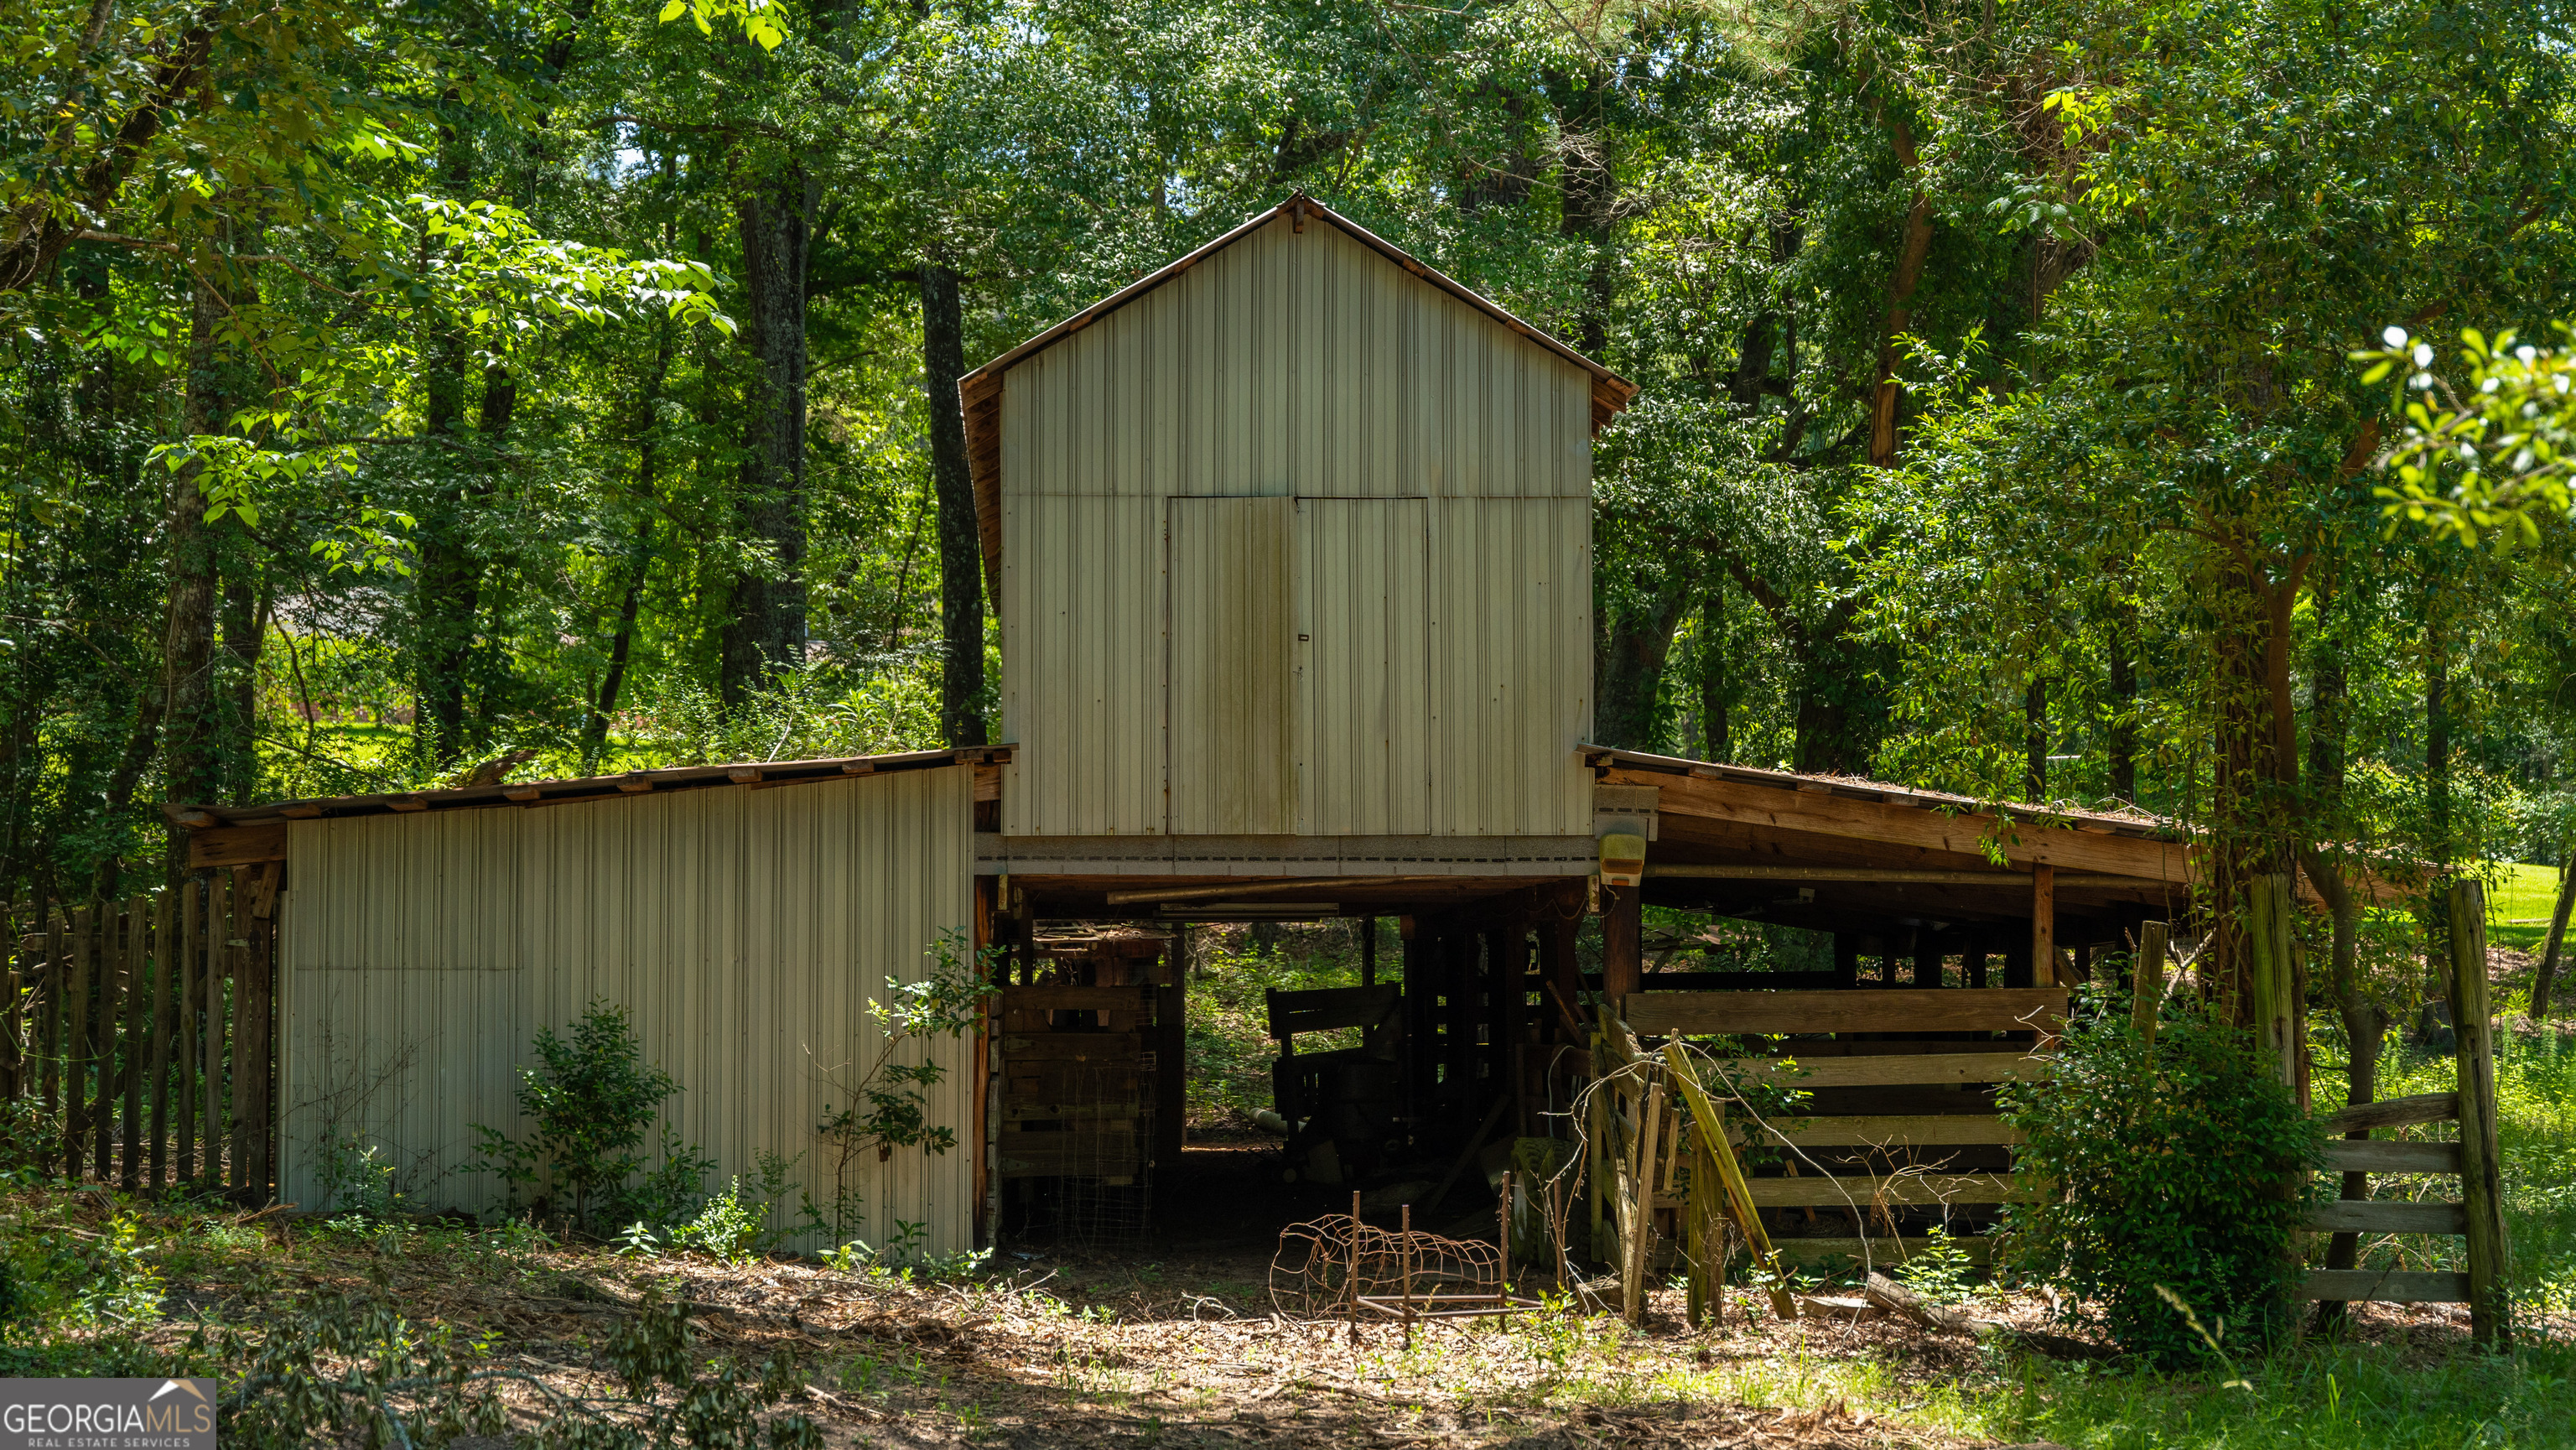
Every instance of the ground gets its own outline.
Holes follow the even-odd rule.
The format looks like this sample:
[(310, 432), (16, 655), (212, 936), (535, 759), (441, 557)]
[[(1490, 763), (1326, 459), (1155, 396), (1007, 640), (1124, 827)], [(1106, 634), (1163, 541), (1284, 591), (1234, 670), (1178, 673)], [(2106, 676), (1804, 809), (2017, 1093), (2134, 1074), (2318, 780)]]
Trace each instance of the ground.
[[(1556, 1306), (1501, 1321), (1425, 1326), (1410, 1351), (1396, 1326), (1306, 1322), (1274, 1314), (1265, 1283), (1278, 1217), (1307, 1205), (1252, 1190), (1270, 1160), (1257, 1144), (1197, 1147), (1172, 1197), (1230, 1211), (1192, 1214), (1117, 1253), (1006, 1251), (982, 1271), (945, 1279), (799, 1258), (728, 1263), (697, 1255), (622, 1256), (610, 1245), (552, 1245), (527, 1230), (429, 1222), (381, 1223), (126, 1202), (92, 1190), (26, 1187), (5, 1200), (5, 1225), (92, 1249), (105, 1313), (16, 1338), (0, 1371), (23, 1373), (244, 1369), (246, 1347), (353, 1322), (348, 1303), (384, 1305), (412, 1327), (446, 1326), (471, 1367), (496, 1374), (513, 1432), (561, 1424), (566, 1396), (621, 1404), (610, 1355), (650, 1295), (688, 1305), (689, 1369), (792, 1364), (806, 1382), (760, 1416), (806, 1415), (826, 1446), (1582, 1447), (2099, 1446), (2103, 1447), (2576, 1445), (2576, 1317), (2525, 1315), (2522, 1348), (2509, 1359), (2472, 1352), (2459, 1310), (2367, 1308), (2344, 1337), (2180, 1377), (2018, 1356), (1892, 1318), (1775, 1320), (1758, 1297), (1732, 1293), (1721, 1324), (1689, 1330), (1678, 1292), (1655, 1293), (1642, 1328)], [(2032, 1297), (1981, 1294), (1976, 1312), (2037, 1327), (2047, 1308)], [(190, 1335), (211, 1324), (241, 1331), (238, 1344), (190, 1350)], [(431, 1407), (417, 1394), (394, 1397), (418, 1423)]]

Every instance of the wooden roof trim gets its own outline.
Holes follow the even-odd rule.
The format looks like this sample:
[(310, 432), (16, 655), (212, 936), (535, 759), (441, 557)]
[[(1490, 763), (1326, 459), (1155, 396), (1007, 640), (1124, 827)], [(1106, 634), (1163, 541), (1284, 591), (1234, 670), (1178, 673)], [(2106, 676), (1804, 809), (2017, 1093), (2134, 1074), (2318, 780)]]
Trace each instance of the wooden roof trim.
[(1010, 760), (1014, 747), (1002, 745), (795, 761), (745, 762), (637, 771), (561, 780), (281, 801), (245, 807), (164, 804), (165, 817), (189, 832), (253, 824), (388, 814), (425, 815), (447, 810), (546, 805), (656, 792), (744, 785), (752, 788), (921, 769), (1001, 764)]
[(1285, 216), (1302, 230), (1303, 218), (1320, 218), (1415, 277), (1449, 294), (1517, 335), (1585, 371), (1591, 378), (1591, 427), (1596, 433), (1629, 404), (1639, 388), (1560, 340), (1300, 191), (1176, 260), (1045, 329), (958, 379), (987, 595), (998, 604), (1001, 545), (1000, 497), (1001, 409), (1005, 375), (1010, 368), (1183, 275), (1203, 261)]
[[(1935, 809), (1954, 813), (1995, 814), (2014, 821), (2059, 824), (2090, 832), (2134, 838), (2179, 841), (2186, 835), (2168, 820), (2144, 814), (2119, 814), (2008, 802), (1993, 802), (1945, 792), (1923, 790), (1843, 776), (1793, 773), (1589, 745), (1582, 748), (1586, 763), (1597, 769), (1622, 769), (1714, 779), (1912, 809)], [(1626, 783), (1654, 785), (1661, 781), (1642, 779)]]

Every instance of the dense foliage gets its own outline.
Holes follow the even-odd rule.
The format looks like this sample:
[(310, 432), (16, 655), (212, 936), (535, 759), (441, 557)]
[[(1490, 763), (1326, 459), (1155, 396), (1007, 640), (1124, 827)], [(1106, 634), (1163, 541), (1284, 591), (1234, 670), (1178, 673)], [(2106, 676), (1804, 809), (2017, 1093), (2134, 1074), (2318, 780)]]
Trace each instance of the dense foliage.
[(2265, 1348), (2287, 1325), (2290, 1290), (2305, 1268), (2291, 1246), (2304, 1215), (2306, 1171), (2320, 1161), (2321, 1130), (2299, 1107), (2289, 1086), (2263, 1072), (2250, 1035), (2191, 1008), (2169, 1008), (2161, 1034), (2151, 1042), (2117, 1014), (2102, 1013), (2070, 1026), (2051, 1082), (2008, 1084), (1998, 1094), (2004, 1121), (2025, 1134), (2016, 1169), (2050, 1186), (2045, 1198), (2007, 1208), (2008, 1243), (2019, 1266), (2068, 1290), (2061, 1311), (2072, 1320), (2099, 1324), (2125, 1352), (2174, 1367), (2198, 1363), (2213, 1350), (2236, 1355)]

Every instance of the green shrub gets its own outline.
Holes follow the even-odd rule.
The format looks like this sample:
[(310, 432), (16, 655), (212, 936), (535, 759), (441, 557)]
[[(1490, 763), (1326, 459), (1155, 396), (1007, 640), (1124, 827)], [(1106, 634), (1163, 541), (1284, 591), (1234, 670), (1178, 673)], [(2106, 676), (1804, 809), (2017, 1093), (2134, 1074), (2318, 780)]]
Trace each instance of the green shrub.
[(2024, 1133), (2020, 1171), (2053, 1186), (2044, 1201), (2007, 1209), (2011, 1263), (2065, 1290), (2065, 1318), (2107, 1331), (2124, 1351), (2167, 1365), (2196, 1360), (2208, 1347), (2158, 1288), (2178, 1296), (2233, 1354), (2240, 1344), (2269, 1342), (2288, 1323), (2289, 1293), (2300, 1270), (2291, 1250), (2305, 1202), (2305, 1170), (2320, 1161), (2323, 1132), (2298, 1106), (2289, 1087), (2269, 1075), (2249, 1035), (2187, 1009), (2169, 1019), (2153, 1045), (2138, 1037), (2121, 1011), (2084, 1013), (2065, 1038), (2053, 1082), (2011, 1084), (1999, 1094), (2003, 1120)]
[[(587, 1233), (599, 1208), (635, 1212), (615, 1191), (646, 1165), (639, 1148), (662, 1103), (682, 1089), (673, 1077), (647, 1062), (623, 1007), (594, 1000), (568, 1036), (540, 1027), (533, 1044), (541, 1065), (519, 1068), (518, 1104), (532, 1134), (522, 1142), (477, 1123), (479, 1162), (509, 1184), (514, 1206), (527, 1199), (550, 1207)], [(660, 1176), (674, 1182), (647, 1181), (645, 1193), (672, 1201), (663, 1206), (674, 1216), (695, 1198), (694, 1187), (705, 1160), (665, 1131)], [(686, 1180), (690, 1192), (679, 1194), (677, 1180)]]

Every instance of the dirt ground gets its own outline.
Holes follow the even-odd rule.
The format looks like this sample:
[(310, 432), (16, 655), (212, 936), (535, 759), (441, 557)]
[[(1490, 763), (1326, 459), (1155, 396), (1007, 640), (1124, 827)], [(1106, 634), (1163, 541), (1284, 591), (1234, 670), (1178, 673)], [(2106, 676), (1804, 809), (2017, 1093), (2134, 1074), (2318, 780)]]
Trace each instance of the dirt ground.
[[(697, 1258), (622, 1258), (598, 1249), (546, 1248), (480, 1261), (273, 1220), (291, 1271), (266, 1283), (171, 1283), (170, 1311), (239, 1319), (271, 1295), (337, 1291), (391, 1293), (410, 1316), (488, 1339), (492, 1360), (569, 1392), (606, 1393), (594, 1350), (627, 1311), (611, 1300), (654, 1289), (689, 1301), (700, 1353), (752, 1361), (792, 1357), (810, 1380), (801, 1408), (837, 1446), (1512, 1447), (1939, 1447), (1998, 1444), (1942, 1432), (1911, 1412), (2006, 1371), (2001, 1359), (1972, 1340), (1884, 1318), (1778, 1321), (1738, 1292), (1720, 1324), (1690, 1332), (1678, 1292), (1658, 1292), (1642, 1331), (1605, 1317), (1553, 1312), (1425, 1326), (1408, 1352), (1397, 1326), (1297, 1322), (1272, 1313), (1265, 1279), (1280, 1224), (1335, 1207), (1328, 1189), (1301, 1194), (1276, 1182), (1276, 1160), (1253, 1145), (1209, 1145), (1157, 1189), (1164, 1225), (1128, 1250), (1079, 1254), (1006, 1246), (992, 1275), (968, 1284), (923, 1283), (792, 1260), (728, 1266)], [(2411, 1339), (2438, 1353), (2466, 1333), (2447, 1310), (2372, 1310), (2362, 1316), (2364, 1337)], [(2022, 1301), (1979, 1308), (2037, 1326), (2044, 1307)], [(535, 1428), (535, 1401), (521, 1393), (512, 1404), (524, 1427)]]

